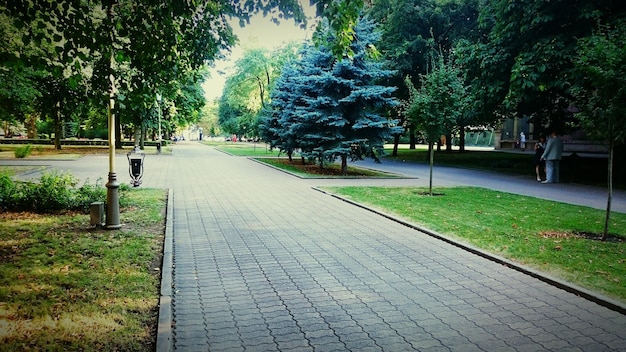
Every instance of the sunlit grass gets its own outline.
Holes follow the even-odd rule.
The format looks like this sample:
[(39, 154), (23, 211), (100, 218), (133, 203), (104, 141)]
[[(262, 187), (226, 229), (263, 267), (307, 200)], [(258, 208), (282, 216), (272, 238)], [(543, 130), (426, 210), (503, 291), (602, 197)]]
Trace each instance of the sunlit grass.
[(605, 211), (479, 188), (466, 187), (437, 189), (438, 196), (423, 195), (427, 189), (379, 187), (343, 187), (326, 189), (358, 202), (369, 205), (439, 233), (456, 238), (479, 248), (540, 270), (598, 292), (626, 301), (626, 214), (613, 213), (611, 219), (612, 239), (606, 242), (588, 238), (602, 232)]
[(387, 173), (375, 170), (356, 167), (352, 166), (348, 166), (347, 171), (345, 175), (341, 173), (341, 166), (337, 163), (330, 163), (321, 168), (316, 163), (307, 163), (303, 165), (300, 159), (295, 159), (291, 162), (286, 158), (258, 158), (257, 161), (267, 164), (303, 178), (351, 178), (359, 178), (363, 177), (372, 178), (391, 178), (402, 177), (396, 174)]
[(64, 351), (103, 350), (144, 351), (154, 348), (160, 278), (160, 255), (162, 248), (166, 191), (151, 189), (134, 189), (121, 192), (121, 220), (123, 227), (119, 230), (94, 229), (89, 223), (89, 216), (82, 214), (43, 215), (28, 213), (3, 213), (0, 217), (0, 313), (0, 351), (29, 350)]

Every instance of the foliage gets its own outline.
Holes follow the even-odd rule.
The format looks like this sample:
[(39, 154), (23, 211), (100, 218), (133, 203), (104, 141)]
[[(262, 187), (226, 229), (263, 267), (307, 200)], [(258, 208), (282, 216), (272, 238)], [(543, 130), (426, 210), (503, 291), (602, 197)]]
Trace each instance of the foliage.
[[(322, 45), (328, 47), (333, 55), (339, 59), (353, 57), (355, 53), (353, 45), (355, 41), (361, 40), (357, 32), (356, 27), (364, 5), (364, 0), (313, 0), (312, 3), (316, 3), (318, 15), (324, 16), (327, 20), (327, 25), (319, 24), (314, 35), (314, 40), (318, 46)], [(331, 33), (330, 37), (326, 34)]]
[(602, 230), (602, 211), (595, 209), (472, 187), (460, 187), (436, 189), (441, 196), (434, 197), (424, 196), (425, 189), (410, 187), (342, 187), (329, 189), (356, 202), (368, 205), (436, 232), (522, 264), (598, 292), (626, 301), (626, 287), (623, 282), (626, 271), (623, 258), (626, 247), (626, 214), (617, 214), (612, 221), (615, 231), (613, 241), (596, 241)]
[(443, 135), (452, 129), (467, 107), (467, 93), (458, 68), (451, 64), (446, 63), (441, 55), (438, 59), (434, 59), (432, 71), (421, 77), (421, 86), (417, 90), (413, 85), (409, 77), (405, 80), (410, 92), (410, 103), (405, 115), (423, 132), (430, 149), (430, 192), (432, 196), (432, 172), (434, 151), (433, 145)]
[(77, 188), (77, 180), (69, 174), (52, 173), (43, 175), (38, 182), (14, 182), (8, 175), (2, 174), (0, 177), (0, 209), (11, 211), (34, 211), (40, 213), (51, 213), (70, 210), (84, 211), (88, 209), (90, 204), (95, 201), (104, 201), (106, 194), (106, 190), (101, 184), (91, 185), (86, 183)]
[(30, 155), (32, 151), (32, 145), (30, 144), (26, 144), (28, 145), (18, 147), (15, 149), (14, 154), (16, 158), (24, 158)]
[[(326, 161), (342, 158), (342, 170), (346, 170), (348, 157), (358, 160), (364, 156), (377, 158), (376, 154), (380, 152), (385, 140), (401, 130), (396, 124), (380, 114), (387, 107), (398, 104), (391, 96), (395, 88), (380, 83), (394, 73), (383, 68), (384, 62), (374, 60), (369, 54), (368, 47), (376, 42), (378, 38), (372, 21), (360, 19), (355, 28), (359, 41), (352, 44), (351, 49), (354, 55), (338, 61), (328, 47), (305, 47), (297, 64), (286, 68), (275, 89), (272, 94), (272, 106), (264, 122), (265, 136), (272, 147), (277, 147), (289, 155), (296, 148), (300, 148), (304, 157), (318, 159), (322, 168)], [(328, 35), (328, 43), (332, 42), (332, 30)]]
[(576, 62), (576, 68), (582, 78), (583, 86), (573, 89), (577, 105), (583, 110), (577, 115), (588, 134), (607, 143), (609, 147), (608, 174), (608, 196), (604, 234), (605, 238), (609, 232), (612, 193), (613, 189), (613, 158), (615, 146), (624, 143), (626, 136), (626, 108), (624, 104), (626, 97), (626, 20), (620, 20), (615, 23), (613, 28), (606, 26), (601, 26), (597, 33), (579, 41), (579, 57)]
[(293, 42), (272, 51), (262, 48), (250, 48), (244, 51), (243, 55), (235, 64), (235, 73), (227, 79), (220, 99), (219, 114), (219, 123), (226, 133), (250, 137), (258, 137), (258, 123), (257, 119), (262, 110), (265, 109), (270, 99), (270, 93), (285, 64), (295, 59), (300, 44)]
[[(68, 0), (52, 1), (0, 1), (3, 38), (12, 45), (2, 52), (2, 72), (19, 72), (20, 67), (26, 67), (35, 72), (44, 72), (46, 97), (37, 108), (41, 112), (53, 116), (57, 123), (57, 138), (61, 121), (71, 116), (66, 112), (75, 110), (77, 101), (94, 100), (101, 106), (109, 105), (109, 95), (115, 102), (116, 107), (144, 110), (131, 116), (140, 120), (127, 119), (124, 123), (142, 125), (144, 117), (151, 117), (145, 112), (151, 109), (155, 92), (162, 92), (171, 103), (176, 103), (180, 114), (173, 124), (196, 120), (198, 89), (184, 90), (190, 80), (197, 85), (201, 78), (200, 71), (236, 42), (228, 19), (230, 15), (245, 23), (253, 13), (270, 14), (275, 21), (292, 18), (298, 22), (304, 20), (302, 9), (296, 0), (247, 1), (243, 2), (228, 0), (212, 1), (174, 2), (146, 1), (139, 3), (127, 0), (119, 1), (90, 0), (80, 2)], [(14, 86), (17, 93), (0, 91), (0, 99), (9, 98), (18, 111), (24, 110), (24, 101), (36, 96), (36, 92)], [(26, 76), (18, 76), (29, 88), (33, 88)], [(73, 96), (83, 97), (77, 100)]]
[(568, 110), (571, 96), (568, 90), (577, 84), (573, 74), (574, 62), (577, 56), (577, 39), (590, 35), (597, 20), (609, 18), (619, 15), (623, 16), (623, 7), (619, 1), (567, 0), (482, 0), (480, 10), (479, 21), (480, 29), (488, 34), (475, 41), (469, 41), (471, 58), (468, 62), (475, 100), (486, 105), (475, 107), (484, 114), (512, 114), (531, 116), (536, 125), (551, 125), (552, 128), (562, 129), (572, 124), (572, 117)]

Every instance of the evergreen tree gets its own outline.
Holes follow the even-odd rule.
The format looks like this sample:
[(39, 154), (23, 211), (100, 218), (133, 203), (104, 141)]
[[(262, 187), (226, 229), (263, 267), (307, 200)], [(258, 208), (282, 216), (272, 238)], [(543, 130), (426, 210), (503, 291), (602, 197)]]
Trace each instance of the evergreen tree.
[[(342, 162), (342, 172), (346, 173), (348, 157), (354, 160), (367, 156), (376, 158), (376, 154), (382, 151), (384, 141), (402, 130), (394, 122), (378, 114), (386, 107), (397, 105), (397, 101), (390, 96), (396, 88), (377, 84), (392, 75), (393, 71), (384, 69), (384, 62), (378, 61), (371, 55), (374, 44), (379, 37), (374, 31), (374, 25), (372, 21), (362, 19), (357, 23), (355, 35), (358, 39), (351, 44), (352, 56), (337, 60), (331, 49), (322, 45), (303, 49), (302, 56), (294, 70), (285, 70), (272, 95), (271, 113), (274, 118), (266, 119), (266, 129), (275, 131), (274, 138), (284, 141), (295, 138), (293, 146), (301, 149), (303, 156), (319, 160), (321, 168), (325, 162), (340, 158)], [(328, 43), (333, 42), (330, 37)]]

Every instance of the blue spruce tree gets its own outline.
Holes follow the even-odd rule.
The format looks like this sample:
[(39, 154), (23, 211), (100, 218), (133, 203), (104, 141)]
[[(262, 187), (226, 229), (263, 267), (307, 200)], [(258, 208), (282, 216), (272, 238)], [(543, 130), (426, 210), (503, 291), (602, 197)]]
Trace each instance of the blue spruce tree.
[(270, 133), (263, 135), (268, 142), (284, 151), (299, 148), (304, 157), (318, 160), (322, 168), (326, 162), (341, 159), (341, 168), (343, 173), (347, 173), (347, 161), (361, 159), (366, 156), (375, 158), (382, 150), (384, 142), (395, 134), (401, 132), (401, 127), (395, 126), (395, 122), (380, 115), (383, 108), (397, 105), (397, 101), (390, 96), (396, 88), (382, 85), (386, 78), (393, 76), (393, 71), (384, 69), (384, 63), (372, 57), (374, 45), (379, 36), (376, 32), (372, 21), (362, 19), (356, 24), (356, 39), (351, 46), (353, 56), (338, 60), (328, 47), (320, 46), (316, 47), (308, 46), (303, 48), (300, 60), (290, 69), (284, 70), (273, 91), (270, 111), (263, 123), (263, 130)]

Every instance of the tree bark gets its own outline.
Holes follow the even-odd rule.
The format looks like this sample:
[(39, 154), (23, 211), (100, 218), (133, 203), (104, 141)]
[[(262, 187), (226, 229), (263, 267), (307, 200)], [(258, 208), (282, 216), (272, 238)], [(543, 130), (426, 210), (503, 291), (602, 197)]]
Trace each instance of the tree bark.
[(61, 150), (62, 148), (61, 144), (62, 132), (62, 124), (61, 107), (61, 103), (60, 101), (56, 103), (55, 120), (55, 138), (54, 143), (56, 151), (57, 150)]
[(398, 152), (400, 137), (400, 135), (395, 135), (394, 138), (394, 144), (392, 154), (392, 156), (396, 157), (398, 156)]
[(607, 239), (609, 230), (612, 200), (613, 186), (613, 164), (614, 144), (612, 140), (609, 143), (608, 168), (608, 176), (607, 174), (608, 186), (607, 204), (606, 213), (604, 227), (604, 233), (603, 231), (602, 241), (605, 241)]

